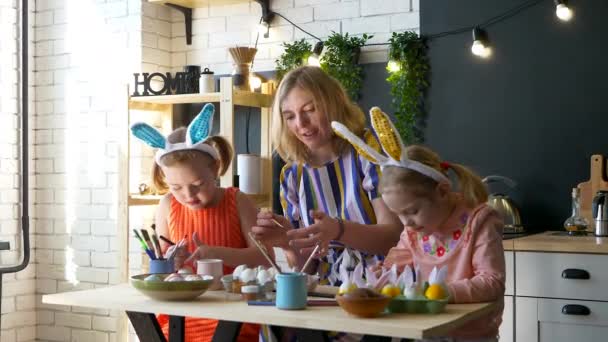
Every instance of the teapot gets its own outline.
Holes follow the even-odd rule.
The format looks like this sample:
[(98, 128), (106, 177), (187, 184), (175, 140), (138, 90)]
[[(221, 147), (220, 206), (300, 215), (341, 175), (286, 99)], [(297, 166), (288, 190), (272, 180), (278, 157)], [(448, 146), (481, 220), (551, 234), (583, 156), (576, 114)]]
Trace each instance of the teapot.
[[(503, 193), (495, 192), (497, 193), (491, 193), (488, 198), (487, 204), (493, 208), (502, 216), (504, 223), (503, 233), (523, 233), (524, 229), (522, 225), (521, 218), (519, 210), (513, 200)], [(492, 175), (485, 178), (481, 181), (487, 185), (491, 183), (498, 182), (505, 184), (510, 188), (516, 187), (517, 183), (511, 179), (503, 176)]]

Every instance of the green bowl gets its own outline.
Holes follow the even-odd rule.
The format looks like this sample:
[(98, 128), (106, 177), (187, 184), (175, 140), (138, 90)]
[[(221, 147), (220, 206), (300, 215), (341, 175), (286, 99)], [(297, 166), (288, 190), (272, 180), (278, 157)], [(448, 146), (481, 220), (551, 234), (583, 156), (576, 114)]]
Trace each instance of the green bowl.
[(392, 313), (415, 313), (436, 314), (444, 312), (446, 304), (447, 305), (450, 298), (446, 298), (441, 300), (417, 299), (408, 299), (404, 296), (400, 295), (393, 298), (389, 304), (387, 310)]
[[(213, 282), (213, 277), (210, 276), (206, 279), (198, 281), (182, 281), (176, 282), (154, 281), (145, 281), (144, 279), (152, 274), (142, 274), (133, 276), (130, 279), (131, 285), (145, 295), (153, 299), (164, 301), (182, 301), (195, 299), (205, 292)], [(163, 279), (171, 274), (156, 274)]]

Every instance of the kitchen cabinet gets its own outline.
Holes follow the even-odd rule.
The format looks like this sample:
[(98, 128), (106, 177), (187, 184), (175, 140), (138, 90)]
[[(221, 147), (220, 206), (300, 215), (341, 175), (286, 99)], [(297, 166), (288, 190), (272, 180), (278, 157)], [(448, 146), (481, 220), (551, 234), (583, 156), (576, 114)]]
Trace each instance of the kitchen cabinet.
[(515, 341), (522, 342), (602, 341), (608, 338), (608, 294), (604, 290), (608, 280), (608, 257), (604, 255), (573, 253), (558, 253), (524, 252), (516, 251), (514, 255), (515, 293)]
[(505, 272), (506, 276), (505, 283), (504, 309), (503, 313), (501, 326), (499, 328), (499, 342), (514, 342), (514, 295), (515, 291), (514, 272), (514, 265), (515, 259), (514, 252), (510, 251), (504, 251), (505, 259)]

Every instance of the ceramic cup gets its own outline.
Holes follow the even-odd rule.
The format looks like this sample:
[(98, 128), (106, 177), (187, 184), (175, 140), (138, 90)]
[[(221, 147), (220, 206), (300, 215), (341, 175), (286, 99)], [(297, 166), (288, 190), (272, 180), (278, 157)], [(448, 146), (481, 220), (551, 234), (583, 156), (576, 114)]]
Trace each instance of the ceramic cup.
[(306, 307), (307, 299), (307, 278), (305, 273), (284, 273), (276, 275), (276, 307), (280, 309), (293, 310), (303, 309)]
[(202, 275), (209, 275), (214, 277), (213, 282), (209, 289), (210, 290), (218, 290), (222, 289), (221, 277), (223, 276), (223, 263), (221, 259), (203, 259), (197, 261), (197, 274)]
[(149, 269), (149, 273), (153, 274), (166, 273), (173, 273), (174, 271), (174, 264), (173, 260), (162, 259), (162, 260), (156, 259), (158, 260), (150, 260)]

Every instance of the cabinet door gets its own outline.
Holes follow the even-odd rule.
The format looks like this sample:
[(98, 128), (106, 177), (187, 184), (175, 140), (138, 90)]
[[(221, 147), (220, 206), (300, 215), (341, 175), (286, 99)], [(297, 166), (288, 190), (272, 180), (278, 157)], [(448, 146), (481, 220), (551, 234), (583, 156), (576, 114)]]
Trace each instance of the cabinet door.
[(514, 342), (514, 327), (513, 323), (514, 315), (513, 309), (514, 309), (514, 296), (504, 296), (504, 309), (503, 313), (501, 326), (499, 328), (499, 342)]
[(539, 341), (553, 341), (558, 342), (575, 341), (579, 342), (592, 341), (603, 341), (607, 340), (608, 332), (608, 303), (591, 301), (580, 301), (564, 299), (538, 299), (538, 327)]
[(538, 342), (538, 298), (515, 297), (515, 341), (520, 342)]
[(505, 273), (506, 277), (505, 282), (505, 295), (512, 296), (515, 294), (515, 284), (514, 280), (515, 268), (514, 262), (515, 264), (514, 252), (510, 251), (504, 251), (505, 263)]

